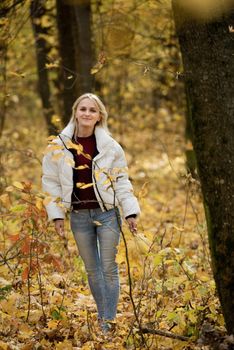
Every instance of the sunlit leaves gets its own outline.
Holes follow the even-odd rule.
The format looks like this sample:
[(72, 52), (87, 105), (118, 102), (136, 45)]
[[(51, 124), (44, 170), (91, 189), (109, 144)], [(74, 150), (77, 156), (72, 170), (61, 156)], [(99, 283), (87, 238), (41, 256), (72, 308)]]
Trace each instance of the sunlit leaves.
[(80, 189), (86, 189), (93, 186), (93, 183), (87, 183), (89, 184), (85, 183), (82, 183), (78, 182), (77, 184), (76, 182), (76, 187)]
[(86, 164), (82, 165), (80, 165), (74, 168), (77, 170), (89, 169), (89, 166)]
[(15, 186), (17, 188), (23, 190), (21, 189), (25, 189), (24, 188), (23, 184), (17, 181), (15, 181), (14, 183), (13, 181), (13, 186)]
[(67, 145), (68, 148), (76, 150), (78, 155), (82, 155), (86, 158), (90, 160), (93, 158), (89, 155), (90, 154), (84, 152), (83, 147), (81, 144), (76, 144), (71, 141), (69, 141), (68, 140)]
[(103, 67), (106, 61), (106, 57), (104, 52), (102, 52), (99, 54), (98, 61), (95, 65), (91, 70), (91, 74), (95, 74), (100, 71)]
[(59, 150), (63, 150), (63, 146), (54, 144), (55, 145), (49, 145), (45, 151), (44, 150), (44, 154), (46, 154), (50, 152)]

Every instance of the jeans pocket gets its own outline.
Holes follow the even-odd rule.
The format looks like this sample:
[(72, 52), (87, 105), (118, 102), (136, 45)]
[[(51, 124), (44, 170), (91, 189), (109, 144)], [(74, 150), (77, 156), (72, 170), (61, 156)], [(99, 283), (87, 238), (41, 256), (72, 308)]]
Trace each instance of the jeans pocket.
[(101, 225), (112, 228), (114, 231), (119, 233), (121, 229), (122, 222), (119, 210), (117, 207), (104, 212), (103, 212), (97, 217), (97, 221), (99, 221)]

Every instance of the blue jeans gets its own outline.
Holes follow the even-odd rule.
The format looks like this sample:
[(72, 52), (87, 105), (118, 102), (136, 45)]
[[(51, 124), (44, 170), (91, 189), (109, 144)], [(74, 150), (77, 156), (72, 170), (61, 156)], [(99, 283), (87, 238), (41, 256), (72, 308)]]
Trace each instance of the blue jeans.
[(98, 316), (100, 319), (111, 320), (115, 319), (119, 295), (119, 275), (117, 263), (115, 262), (120, 236), (120, 217), (118, 209), (116, 208), (104, 212), (99, 208), (95, 209), (83, 209), (71, 212), (71, 228), (75, 238), (81, 258), (84, 262), (88, 278), (90, 289), (96, 303), (98, 311)]

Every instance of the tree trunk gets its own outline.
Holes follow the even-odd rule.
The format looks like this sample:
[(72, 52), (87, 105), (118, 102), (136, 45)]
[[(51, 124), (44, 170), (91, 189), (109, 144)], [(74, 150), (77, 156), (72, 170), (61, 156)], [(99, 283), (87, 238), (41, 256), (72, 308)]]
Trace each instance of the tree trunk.
[(77, 97), (83, 93), (92, 91), (93, 81), (93, 76), (89, 73), (93, 65), (93, 55), (91, 41), (91, 12), (90, 1), (80, 2), (78, 0), (76, 5), (70, 4), (66, 1), (61, 0), (57, 0), (57, 20), (59, 36), (59, 44), (62, 67), (61, 74), (61, 93), (64, 107), (63, 110), (63, 121), (65, 125), (68, 122), (71, 116), (71, 112), (72, 106)]
[(93, 80), (94, 76), (90, 72), (94, 62), (91, 41), (91, 6), (89, 1), (87, 2), (75, 7), (75, 20), (76, 26), (74, 26), (75, 31), (74, 35), (77, 41), (76, 49), (77, 65), (78, 72), (80, 73), (80, 79), (78, 83), (78, 95), (91, 91), (93, 84)]
[(233, 55), (234, 43), (234, 35), (231, 31), (229, 26), (234, 24), (234, 6), (224, 13), (216, 14), (216, 18), (199, 20), (185, 13), (183, 6), (179, 5), (179, 0), (173, 0), (173, 10), (183, 59), (185, 83), (193, 131), (193, 141), (204, 200), (211, 252), (213, 272), (228, 332), (234, 334), (234, 324), (233, 320), (234, 310), (234, 177), (234, 59)]
[(20, 5), (24, 4), (24, 0), (15, 0), (10, 3), (6, 0), (1, 0), (0, 5), (0, 19), (7, 19), (0, 24), (0, 137), (1, 137), (4, 127), (6, 115), (7, 103), (7, 58), (8, 42), (10, 38), (9, 34), (10, 32), (10, 21), (8, 21), (12, 15), (13, 11)]
[(7, 80), (6, 74), (7, 56), (7, 41), (5, 31), (2, 31), (0, 35), (0, 91), (1, 89), (0, 96), (0, 136), (1, 138), (4, 127), (5, 122), (6, 110), (7, 100), (6, 102), (7, 94), (7, 86), (6, 88)]
[(46, 13), (46, 9), (44, 6), (44, 0), (31, 0), (30, 9), (30, 13), (33, 30), (35, 39), (36, 53), (37, 64), (38, 74), (38, 89), (40, 97), (41, 97), (44, 115), (46, 121), (49, 134), (53, 134), (57, 131), (55, 127), (52, 122), (52, 118), (54, 111), (50, 99), (50, 90), (48, 72), (46, 68), (47, 59), (47, 55), (49, 50), (49, 46), (42, 34), (47, 35), (48, 33), (48, 28), (44, 28), (41, 23), (42, 18)]

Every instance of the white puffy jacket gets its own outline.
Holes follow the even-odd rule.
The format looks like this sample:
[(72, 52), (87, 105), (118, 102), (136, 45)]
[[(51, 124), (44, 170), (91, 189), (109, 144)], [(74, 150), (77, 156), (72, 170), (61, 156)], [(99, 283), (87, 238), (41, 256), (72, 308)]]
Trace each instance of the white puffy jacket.
[[(139, 214), (140, 210), (137, 198), (134, 196), (132, 186), (127, 173), (127, 165), (123, 149), (101, 126), (95, 126), (95, 134), (98, 152), (99, 152), (94, 158), (92, 164), (92, 171), (93, 183), (95, 194), (100, 206), (103, 211), (113, 208), (115, 206), (119, 206), (122, 208), (123, 216), (126, 217), (132, 214)], [(59, 136), (54, 140), (52, 145), (49, 145), (43, 160), (43, 167), (42, 184), (43, 190), (50, 195), (52, 199), (46, 206), (49, 221), (58, 218), (64, 218), (66, 210), (71, 208), (71, 197), (73, 189), (73, 170), (74, 162), (72, 153), (68, 148), (74, 132), (75, 123), (70, 121), (69, 123)]]

